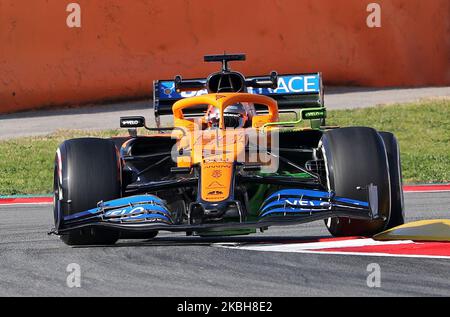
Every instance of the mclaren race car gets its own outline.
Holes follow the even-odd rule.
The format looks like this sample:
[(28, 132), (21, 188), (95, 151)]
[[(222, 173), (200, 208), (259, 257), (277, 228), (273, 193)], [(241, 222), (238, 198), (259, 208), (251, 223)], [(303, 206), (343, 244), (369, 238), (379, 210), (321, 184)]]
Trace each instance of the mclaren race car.
[[(398, 143), (393, 134), (366, 127), (327, 127), (321, 73), (278, 75), (275, 71), (267, 76), (246, 77), (229, 68), (230, 61), (245, 61), (245, 54), (205, 56), (205, 62), (222, 62), (222, 69), (204, 79), (187, 79), (177, 76), (172, 80), (155, 80), (153, 103), (156, 125), (149, 129), (144, 117), (120, 117), (120, 127), (128, 130), (127, 136), (108, 139), (84, 138), (67, 140), (59, 146), (56, 153), (54, 175), (54, 232), (68, 245), (114, 244), (118, 239), (151, 239), (160, 231), (184, 232), (188, 235), (209, 236), (244, 235), (275, 226), (293, 225), (322, 219), (333, 236), (369, 236), (404, 222), (402, 183)], [(172, 115), (173, 127), (161, 126), (161, 116)]]

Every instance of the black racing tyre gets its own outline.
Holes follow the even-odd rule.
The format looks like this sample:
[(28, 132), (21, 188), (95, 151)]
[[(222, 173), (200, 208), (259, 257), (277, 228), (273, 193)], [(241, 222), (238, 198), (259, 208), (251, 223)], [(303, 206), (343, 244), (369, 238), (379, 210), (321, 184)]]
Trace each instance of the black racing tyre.
[(384, 142), (388, 158), (390, 179), (391, 189), (391, 213), (389, 222), (386, 229), (389, 229), (401, 225), (405, 223), (404, 202), (402, 178), (401, 162), (400, 157), (400, 152), (398, 143), (396, 137), (392, 133), (388, 132), (379, 132)]
[[(64, 227), (64, 217), (96, 207), (98, 202), (116, 199), (121, 197), (121, 164), (117, 149), (112, 140), (93, 138), (81, 138), (64, 141), (59, 147), (55, 159), (54, 188), (54, 210), (55, 226), (58, 230)], [(119, 234), (104, 228), (97, 228), (82, 229), (70, 232), (61, 236), (62, 241), (69, 245), (103, 245), (114, 244), (119, 238)]]
[(367, 201), (367, 192), (363, 190), (358, 190), (357, 187), (364, 187), (372, 183), (378, 187), (379, 208), (378, 212), (382, 219), (376, 220), (365, 220), (345, 218), (331, 218), (325, 221), (329, 232), (334, 236), (371, 236), (384, 230), (387, 226), (390, 216), (390, 184), (387, 155), (382, 138), (375, 129), (364, 127), (349, 127), (336, 129), (324, 132), (321, 142), (321, 146), (327, 171), (327, 186), (339, 196), (363, 201)]

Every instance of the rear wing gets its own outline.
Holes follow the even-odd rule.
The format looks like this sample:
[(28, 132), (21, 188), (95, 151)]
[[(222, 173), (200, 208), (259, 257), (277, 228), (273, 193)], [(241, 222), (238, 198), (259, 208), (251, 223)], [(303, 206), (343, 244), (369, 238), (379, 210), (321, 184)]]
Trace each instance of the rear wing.
[[(245, 80), (248, 93), (263, 95), (268, 96), (276, 100), (280, 110), (295, 110), (305, 108), (310, 108), (323, 107), (324, 103), (324, 99), (322, 79), (321, 73), (305, 73), (303, 74), (298, 74), (278, 75), (278, 86), (276, 89), (266, 88), (253, 88), (251, 83), (259, 80), (262, 76), (247, 77)], [(159, 117), (162, 115), (172, 115), (172, 105), (179, 100), (190, 97), (202, 95), (208, 93), (206, 87), (207, 83), (207, 79), (190, 79), (187, 81), (196, 83), (196, 87), (188, 91), (177, 91), (175, 80), (158, 80), (154, 81), (153, 97), (153, 104), (156, 123), (159, 127)], [(202, 115), (205, 110), (204, 106), (188, 110), (187, 115)]]

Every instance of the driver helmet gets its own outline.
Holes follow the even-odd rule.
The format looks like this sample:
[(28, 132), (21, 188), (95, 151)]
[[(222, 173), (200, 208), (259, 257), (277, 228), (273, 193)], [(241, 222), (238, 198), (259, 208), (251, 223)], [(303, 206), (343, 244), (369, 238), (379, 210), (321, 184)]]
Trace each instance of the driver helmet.
[(211, 105), (208, 108), (206, 115), (206, 122), (209, 129), (212, 129), (219, 128), (220, 117), (220, 113), (219, 109)]
[[(224, 124), (225, 128), (242, 128), (247, 127), (250, 123), (253, 116), (255, 112), (253, 104), (241, 103), (237, 103), (229, 106), (225, 109), (223, 114), (224, 118)], [(220, 119), (220, 110), (213, 106), (209, 106), (206, 116), (206, 121), (209, 128), (218, 128)]]

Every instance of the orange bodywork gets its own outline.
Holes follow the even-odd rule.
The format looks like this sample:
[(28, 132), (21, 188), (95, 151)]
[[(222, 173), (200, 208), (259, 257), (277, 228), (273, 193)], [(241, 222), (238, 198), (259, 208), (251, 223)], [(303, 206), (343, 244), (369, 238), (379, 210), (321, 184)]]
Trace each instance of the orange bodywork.
[(265, 105), (268, 107), (269, 115), (254, 116), (252, 127), (257, 129), (265, 123), (278, 121), (278, 106), (275, 100), (267, 96), (244, 93), (218, 93), (216, 94), (208, 94), (184, 99), (180, 100), (173, 105), (172, 109), (174, 117), (174, 125), (177, 127), (183, 127), (189, 130), (193, 130), (195, 127), (195, 120), (189, 119), (184, 119), (183, 110), (187, 108), (194, 107), (198, 105), (211, 105), (220, 110), (221, 115), (221, 119), (219, 127), (220, 129), (224, 129), (223, 114), (224, 109), (230, 105), (240, 102), (246, 102)]
[[(173, 132), (179, 140), (178, 145), (178, 150), (188, 153), (177, 158), (177, 167), (190, 167), (195, 164), (201, 164), (201, 196), (204, 201), (215, 202), (226, 200), (230, 195), (232, 183), (234, 162), (245, 160), (245, 150), (247, 142), (247, 130), (251, 129), (256, 133), (264, 124), (278, 121), (278, 106), (275, 100), (266, 96), (243, 93), (218, 93), (183, 99), (175, 103), (172, 108), (174, 117), (174, 126), (185, 130), (186, 134), (182, 137), (177, 129)], [(224, 125), (223, 113), (227, 107), (240, 102), (257, 104), (267, 106), (269, 114), (252, 116), (252, 128), (226, 129)], [(183, 110), (199, 105), (208, 105), (216, 107), (220, 112), (219, 129), (204, 129), (205, 122), (204, 118), (185, 118)]]
[[(262, 115), (254, 115), (252, 121), (252, 129), (257, 130), (267, 123), (278, 121), (278, 106), (275, 100), (266, 96), (243, 93), (219, 93), (217, 94), (210, 94), (183, 99), (175, 103), (172, 107), (175, 127), (182, 128), (186, 131), (186, 135), (181, 138), (180, 131), (175, 130), (173, 133), (180, 139), (178, 146), (179, 149), (190, 149), (190, 156), (178, 157), (178, 167), (187, 167), (201, 163), (205, 160), (214, 161), (227, 161), (231, 162), (236, 161), (242, 149), (245, 145), (245, 141), (246, 129), (225, 129), (224, 125), (223, 114), (224, 110), (229, 106), (239, 102), (246, 102), (268, 106), (268, 114)], [(205, 123), (203, 118), (184, 118), (183, 109), (194, 107), (199, 105), (210, 105), (216, 107), (220, 112), (220, 116), (219, 129), (207, 130), (203, 129)]]
[(204, 201), (213, 202), (217, 202), (225, 200), (230, 196), (232, 186), (233, 172), (233, 162), (206, 162), (201, 165), (201, 197)]

